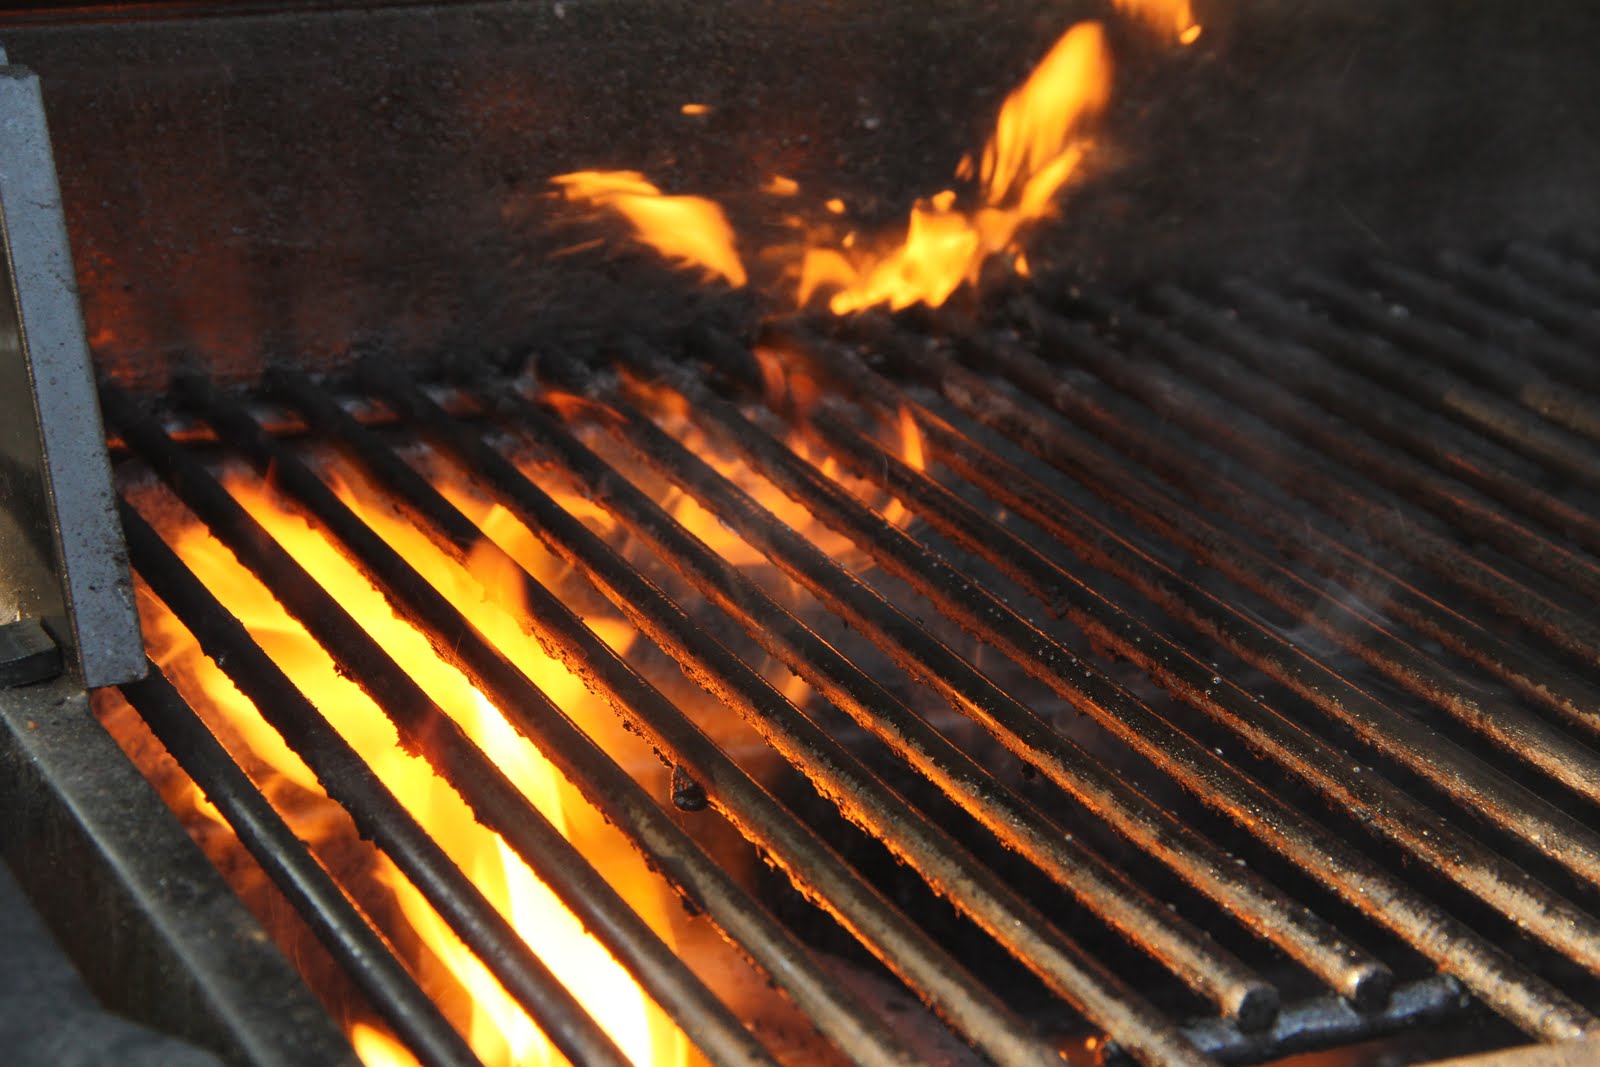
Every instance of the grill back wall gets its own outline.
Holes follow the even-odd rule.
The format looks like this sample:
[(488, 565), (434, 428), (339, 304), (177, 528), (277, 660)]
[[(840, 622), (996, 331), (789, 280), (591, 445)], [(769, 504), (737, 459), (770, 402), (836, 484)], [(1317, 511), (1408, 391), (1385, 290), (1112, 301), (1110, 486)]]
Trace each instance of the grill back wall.
[[(981, 143), (999, 101), (1065, 26), (1106, 6), (1055, 2), (997, 5), (951, 0), (912, 5), (609, 1), (481, 3), (339, 11), (292, 9), (230, 17), (182, 17), (208, 5), (141, 5), (137, 13), (0, 17), (5, 44), (44, 79), (85, 313), (98, 363), (128, 386), (161, 387), (174, 362), (204, 356), (224, 378), (251, 378), (275, 358), (323, 368), (373, 350), (421, 363), (447, 351), (494, 355), (639, 312), (637, 276), (603, 255), (549, 258), (595, 230), (553, 223), (548, 177), (584, 167), (641, 169), (665, 188), (724, 200), (742, 231), (773, 212), (756, 190), (772, 172), (793, 176), (818, 200), (840, 194), (866, 227), (898, 225), (912, 197), (941, 189), (962, 153)], [(1048, 264), (1105, 281), (1256, 270), (1359, 252), (1494, 241), (1595, 222), (1592, 176), (1600, 170), (1600, 96), (1591, 59), (1600, 43), (1600, 14), (1584, 3), (1523, 4), (1279, 2), (1199, 5), (1206, 35), (1180, 55), (1123, 40), (1105, 171), (1068, 197), (1062, 221), (1040, 240)], [(653, 323), (682, 312), (666, 290), (645, 313)], [(708, 116), (682, 116), (684, 102), (711, 104)]]

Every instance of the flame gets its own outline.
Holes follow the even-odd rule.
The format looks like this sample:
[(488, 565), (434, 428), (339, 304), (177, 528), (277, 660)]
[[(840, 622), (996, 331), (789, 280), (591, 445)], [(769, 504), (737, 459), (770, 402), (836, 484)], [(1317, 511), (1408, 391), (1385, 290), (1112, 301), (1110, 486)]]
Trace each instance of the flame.
[(747, 274), (736, 249), (735, 235), (719, 205), (700, 197), (666, 195), (637, 171), (583, 171), (553, 177), (567, 199), (617, 211), (632, 224), (637, 238), (670, 260), (698, 267), (711, 279), (721, 278), (738, 287), (746, 284)]
[[(797, 297), (802, 308), (824, 292), (831, 312), (842, 315), (883, 305), (896, 310), (916, 304), (941, 305), (963, 284), (977, 284), (990, 261), (1007, 256), (1016, 275), (1028, 277), (1030, 268), (1019, 239), (1025, 227), (1054, 213), (1057, 194), (1077, 174), (1092, 144), (1085, 128), (1104, 111), (1111, 92), (1112, 64), (1102, 25), (1088, 20), (1070, 27), (1002, 106), (994, 130), (976, 167), (971, 156), (962, 158), (955, 177), (978, 184), (969, 206), (951, 188), (914, 202), (902, 240), (865, 248), (852, 230), (839, 239), (814, 236), (796, 257), (792, 248), (771, 251), (798, 276)], [(721, 210), (709, 201), (691, 197), (665, 197), (638, 172), (586, 172), (556, 178), (569, 197), (616, 209), (633, 222), (642, 239), (667, 255), (742, 286), (747, 278)], [(1113, 0), (1116, 11), (1188, 46), (1202, 34), (1189, 0)], [(761, 191), (785, 197), (797, 194), (798, 184), (775, 174)], [(821, 202), (828, 214), (845, 216), (846, 202), (836, 195)]]
[[(597, 941), (499, 837), (479, 824), (461, 798), (420, 759), (404, 751), (389, 720), (250, 574), (197, 523), (179, 528), (169, 539), (189, 567), (241, 618), (272, 658), (289, 673), (411, 812), (637, 1065), (679, 1065), (686, 1060), (686, 1039)], [(496, 763), (542, 813), (583, 851), (659, 933), (671, 939), (671, 924), (658, 884), (632, 850), (466, 678), (436, 655), (423, 635), (395, 616), (384, 599), (328, 541), (254, 482), (232, 477), (229, 491), (363, 626)], [(354, 834), (350, 824), (284, 802), (286, 792), (323, 796), (316, 779), (176, 621), (142, 596), (150, 647), (170, 676), (198, 687), (203, 699), (190, 698), (247, 765), (265, 769), (262, 787), (314, 848), (337, 848), (336, 833)], [(534, 1025), (397, 869), (379, 855), (373, 875), (389, 889), (412, 935), (471, 1001), (463, 1010), (448, 996), (441, 1004), (486, 1064), (522, 1067), (562, 1062)], [(421, 533), (350, 485), (339, 486), (340, 496), (458, 606), (562, 708), (583, 721), (583, 708), (594, 700), (579, 679), (545, 655), (514, 618), (486, 601), (484, 584), (498, 579), (477, 553), (463, 569), (432, 546)], [(411, 1061), (394, 1052), (389, 1035), (363, 1024), (350, 1033), (368, 1067), (403, 1067)], [(590, 622), (612, 646), (626, 648), (633, 631), (612, 618)], [(421, 959), (409, 961), (426, 987), (431, 979)]]
[[(688, 1062), (688, 1040), (499, 836), (480, 825), (455, 791), (401, 745), (391, 721), (233, 555), (197, 521), (173, 521), (169, 513), (162, 532), (185, 563), (233, 612), (453, 860), (579, 999), (635, 1065), (678, 1067)], [(531, 1021), (397, 868), (361, 839), (346, 813), (328, 798), (314, 775), (168, 610), (141, 584), (139, 602), (150, 653), (325, 866), (338, 875), (484, 1063), (490, 1067), (548, 1067), (561, 1061)], [(236, 475), (224, 479), (227, 490), (366, 630), (662, 937), (677, 944), (668, 898), (636, 852), (461, 673), (437, 656), (426, 637), (399, 618), (339, 549), (257, 479)], [(525, 628), (518, 576), (504, 572), (508, 556), (558, 592), (568, 571), (511, 512), (485, 501), (458, 475), (434, 473), (435, 486), (477, 525), (485, 539), (458, 565), (355, 474), (331, 458), (324, 469), (339, 496), (609, 752), (631, 745), (646, 760), (648, 748), (598, 705), (581, 680), (546, 654)], [(864, 568), (866, 557), (777, 487), (697, 431), (680, 394), (634, 382), (629, 388), (650, 403), (655, 421), (830, 556)], [(654, 482), (653, 496), (704, 543), (735, 566), (761, 569), (793, 607), (805, 598), (799, 587), (774, 577), (767, 559), (684, 493)], [(186, 777), (168, 772), (162, 793), (226, 872), (241, 847), (220, 815)], [(788, 441), (793, 451), (892, 522), (903, 525), (911, 515), (899, 500), (850, 475), (799, 432)], [(415, 1060), (389, 1031), (370, 1018), (347, 1018), (351, 1041), (366, 1067), (413, 1067)], [(564, 509), (619, 548), (630, 543), (626, 530), (587, 495), (546, 485)], [(885, 445), (920, 470), (926, 461), (920, 429), (907, 410), (876, 430)], [(617, 615), (590, 613), (585, 622), (619, 654), (626, 654), (638, 634)], [(801, 363), (769, 352), (772, 371), (801, 396), (818, 396)], [(800, 703), (810, 698), (810, 688), (775, 659), (761, 667), (771, 681)], [(102, 719), (126, 745), (128, 732), (113, 728), (118, 716), (137, 716), (126, 704), (103, 700)], [(575, 399), (560, 410), (593, 419), (592, 403)], [(702, 721), (719, 710), (713, 702), (697, 710)], [(540, 476), (532, 458), (524, 466), (532, 478)], [(155, 781), (162, 773), (139, 761)]]
[[(800, 266), (799, 301), (804, 306), (817, 292), (832, 291), (827, 306), (837, 315), (885, 304), (895, 310), (919, 303), (941, 305), (962, 283), (976, 283), (986, 263), (1003, 252), (1019, 257), (1018, 233), (1025, 225), (1053, 213), (1055, 195), (1077, 171), (1089, 146), (1083, 127), (1103, 110), (1110, 94), (1112, 65), (1100, 24), (1086, 21), (1068, 29), (1027, 79), (1005, 101), (979, 167), (981, 207), (957, 208), (957, 193), (948, 189), (914, 204), (902, 244), (880, 253), (819, 246), (806, 250)], [(970, 158), (958, 170), (958, 177), (970, 173)]]
[(1169, 33), (1183, 45), (1190, 45), (1200, 37), (1203, 28), (1196, 22), (1189, 0), (1114, 0), (1114, 6), (1123, 15), (1141, 21), (1154, 31), (1160, 33)]
[(350, 1029), (349, 1036), (353, 1047), (365, 1067), (422, 1067), (419, 1063), (401, 1043), (387, 1032), (358, 1021)]
[[(805, 535), (819, 550), (855, 571), (870, 569), (871, 559), (850, 540), (819, 521), (805, 504), (790, 497), (782, 489), (743, 463), (737, 456), (718, 447), (692, 421), (683, 395), (624, 372), (622, 376), (632, 397), (644, 405), (660, 428), (792, 529)], [(767, 566), (767, 557), (689, 495), (670, 487), (657, 500), (678, 522), (729, 563), (745, 569)], [(894, 525), (904, 527), (913, 513), (897, 498), (847, 474), (836, 457), (803, 432), (788, 433), (786, 447)], [(799, 410), (800, 415), (823, 396), (823, 386), (804, 373), (802, 366), (771, 349), (757, 346), (755, 352), (768, 390)], [(901, 409), (894, 426), (880, 428), (879, 436), (888, 449), (918, 471), (927, 469), (921, 428), (907, 409)]]

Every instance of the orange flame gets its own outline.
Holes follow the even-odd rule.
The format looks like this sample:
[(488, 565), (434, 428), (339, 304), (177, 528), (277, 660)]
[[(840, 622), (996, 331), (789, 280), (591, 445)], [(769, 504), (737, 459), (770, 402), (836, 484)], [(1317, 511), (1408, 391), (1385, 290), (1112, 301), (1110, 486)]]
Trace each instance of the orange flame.
[(735, 235), (719, 205), (700, 197), (666, 195), (637, 171), (585, 171), (556, 176), (551, 181), (562, 188), (565, 198), (619, 211), (632, 225), (637, 238), (671, 260), (702, 268), (708, 278), (722, 278), (735, 286), (744, 286), (748, 277), (737, 251)]
[[(458, 793), (400, 743), (392, 723), (313, 638), (201, 523), (162, 523), (166, 538), (188, 567), (221, 599), (374, 771), (637, 1065), (679, 1067), (689, 1061), (688, 1040), (498, 835), (480, 825)], [(487, 1067), (550, 1067), (561, 1060), (529, 1018), (386, 856), (357, 839), (354, 823), (326, 795), (315, 776), (167, 609), (141, 586), (140, 608), (151, 654), (324, 865), (335, 871)], [(441, 658), (327, 538), (256, 479), (236, 475), (225, 480), (228, 491), (363, 627), (664, 939), (681, 946), (662, 884), (631, 847), (460, 672)], [(485, 539), (462, 566), (446, 555), (354, 474), (329, 459), (330, 479), (340, 498), (607, 750), (663, 774), (645, 742), (631, 735), (568, 668), (547, 656), (526, 628), (519, 576), (504, 572), (508, 556), (553, 590), (571, 573), (511, 512), (486, 502), (458, 476), (435, 475), (435, 486), (476, 524)], [(633, 382), (630, 391), (650, 402), (659, 423), (830, 556), (857, 559), (860, 551), (734, 455), (723, 453), (692, 426), (678, 394)], [(767, 559), (686, 495), (657, 482), (656, 499), (715, 552), (737, 567), (767, 568)], [(197, 836), (214, 827), (209, 855), (228, 873), (237, 844), (220, 814), (186, 778), (157, 785)], [(911, 518), (902, 501), (850, 476), (802, 434), (789, 447), (894, 524)], [(415, 1060), (389, 1031), (366, 1018), (349, 1018), (349, 1037), (366, 1067), (414, 1067)], [(583, 494), (545, 485), (566, 511), (621, 548), (630, 536), (600, 505)], [(877, 429), (886, 444), (919, 470), (926, 463), (920, 430), (907, 411)], [(613, 650), (625, 655), (638, 633), (618, 616), (599, 610), (584, 620)], [(810, 688), (773, 659), (762, 670), (797, 703), (809, 698)], [(772, 372), (805, 379), (804, 364), (771, 355)], [(724, 943), (685, 926), (699, 952), (720, 952)], [(575, 400), (562, 408), (592, 418), (599, 412)], [(796, 602), (803, 594), (786, 584), (774, 594)], [(715, 702), (698, 710), (702, 723), (716, 714)], [(735, 983), (723, 993), (755, 997)]]
[[(176, 532), (172, 545), (190, 568), (243, 620), (270, 656), (289, 673), (409, 810), (591, 1013), (635, 1065), (677, 1065), (685, 1062), (687, 1045), (683, 1035), (500, 837), (479, 824), (463, 800), (420, 758), (402, 749), (390, 720), (336, 666), (323, 649), (203, 527), (193, 523)], [(661, 888), (637, 855), (467, 679), (434, 652), (425, 636), (395, 616), (385, 600), (321, 534), (285, 508), (256, 483), (231, 478), (228, 488), (252, 514), (363, 626), (496, 763), (546, 817), (579, 846), (662, 937), (672, 937)], [(561, 1062), (532, 1022), (402, 874), (380, 855), (375, 877), (390, 888), (405, 924), (447, 974), (437, 976), (470, 994), (466, 1008), (446, 997), (442, 1005), (486, 1065), (520, 1066)], [(280, 803), (286, 783), (318, 796), (323, 793), (312, 774), (202, 651), (179, 622), (144, 600), (148, 641), (165, 669), (202, 689), (196, 706), (222, 716), (213, 724), (250, 766), (266, 768), (262, 786), (314, 847), (334, 847), (328, 836), (340, 821), (308, 816)], [(343, 487), (339, 495), (469, 616), (559, 705), (579, 718), (593, 698), (579, 679), (545, 655), (514, 618), (487, 602), (483, 586), (498, 578), (475, 557), (464, 570), (439, 551), (416, 529), (382, 507), (365, 506), (360, 494)], [(350, 1034), (368, 1067), (406, 1067), (411, 1061), (383, 1031), (363, 1025)], [(634, 631), (616, 620), (598, 619), (590, 623), (613, 646), (626, 647)]]
[[(1004, 103), (980, 167), (983, 206), (970, 211), (956, 207), (956, 194), (948, 189), (913, 206), (904, 243), (880, 255), (825, 247), (807, 249), (800, 268), (799, 300), (803, 306), (819, 291), (834, 290), (828, 302), (833, 313), (844, 314), (887, 303), (894, 310), (918, 303), (941, 305), (962, 283), (976, 283), (986, 262), (1000, 253), (1021, 254), (1017, 234), (1027, 224), (1051, 214), (1056, 194), (1078, 169), (1088, 146), (1082, 127), (1102, 111), (1110, 95), (1111, 61), (1101, 25), (1086, 21), (1070, 28), (1018, 89)], [(968, 160), (957, 174), (970, 172)]]
[(1169, 33), (1183, 45), (1190, 45), (1201, 36), (1202, 28), (1196, 21), (1189, 0), (1114, 0), (1114, 5), (1118, 11), (1127, 16), (1143, 22), (1154, 31), (1163, 34)]
[[(1015, 274), (1027, 276), (1030, 270), (1018, 236), (1026, 226), (1054, 213), (1056, 196), (1078, 171), (1091, 145), (1084, 128), (1103, 112), (1110, 96), (1112, 64), (1102, 25), (1093, 21), (1070, 26), (1025, 81), (1006, 100), (976, 169), (970, 156), (962, 159), (955, 176), (980, 183), (975, 207), (959, 207), (957, 192), (948, 189), (914, 203), (901, 242), (865, 248), (853, 230), (840, 239), (815, 240), (799, 254), (797, 295), (800, 306), (827, 292), (829, 310), (842, 315), (885, 304), (895, 310), (919, 303), (940, 306), (963, 284), (977, 284), (986, 265), (999, 256), (1008, 256)], [(642, 239), (667, 255), (740, 285), (747, 279), (721, 211), (708, 201), (690, 197), (665, 197), (637, 172), (584, 172), (554, 179), (569, 195), (620, 211), (633, 222)], [(1201, 35), (1189, 0), (1112, 0), (1118, 12), (1188, 45)], [(793, 196), (799, 189), (791, 180), (774, 175), (762, 191), (779, 196)], [(825, 211), (840, 217), (849, 209), (840, 197), (823, 200)], [(678, 202), (693, 206), (696, 223), (679, 221)], [(775, 249), (776, 257), (787, 262), (794, 249)]]
[(420, 1067), (419, 1063), (403, 1045), (386, 1031), (358, 1022), (351, 1027), (349, 1035), (353, 1047), (365, 1067)]

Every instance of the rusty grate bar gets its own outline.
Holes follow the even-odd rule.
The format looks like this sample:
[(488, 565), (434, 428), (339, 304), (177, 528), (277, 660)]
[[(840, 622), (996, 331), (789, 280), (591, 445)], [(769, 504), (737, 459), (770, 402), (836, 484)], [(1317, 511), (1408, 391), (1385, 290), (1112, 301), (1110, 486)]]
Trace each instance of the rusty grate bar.
[[(1575, 505), (1540, 466), (1513, 451), (1481, 438), (1402, 395), (1374, 388), (1372, 383), (1340, 368), (1306, 346), (1269, 338), (1226, 308), (1223, 297), (1208, 299), (1169, 284), (1150, 293), (1151, 305), (1181, 328), (1219, 350), (1207, 354), (1232, 357), (1215, 361), (1220, 369), (1237, 361), (1290, 392), (1357, 426), (1371, 436), (1418, 458), (1442, 473), (1466, 483), (1523, 516), (1543, 524), (1548, 531), (1569, 539), (1591, 554), (1600, 550), (1600, 522), (1589, 509)], [(1243, 370), (1232, 368), (1229, 375), (1244, 375)]]
[(1600, 469), (1594, 448), (1587, 441), (1560, 426), (1548, 422), (1512, 396), (1502, 394), (1456, 374), (1428, 360), (1409, 357), (1400, 337), (1391, 339), (1386, 331), (1395, 331), (1380, 303), (1375, 309), (1359, 294), (1346, 294), (1349, 306), (1364, 312), (1354, 328), (1333, 321), (1326, 315), (1250, 280), (1232, 280), (1224, 286), (1229, 299), (1252, 318), (1271, 327), (1275, 333), (1295, 339), (1362, 374), (1390, 386), (1482, 434), (1496, 440), (1591, 490), (1600, 486)]
[[(1043, 496), (1024, 474), (988, 457), (985, 490), (1022, 511), (1100, 567), (1122, 579), (1309, 701), (1346, 720), (1367, 743), (1425, 776), (1446, 777), (1440, 786), (1477, 814), (1501, 809), (1507, 823), (1526, 817), (1553, 835), (1562, 832), (1536, 820), (1543, 804), (1431, 731), (1375, 702), (1329, 671), (1309, 677), (1279, 638), (1230, 606), (1239, 598), (1196, 587), (1150, 557), (1121, 549), (1106, 535), (1091, 552), (1078, 548), (1090, 517), (1050, 514), (1037, 503)], [(1309, 777), (1318, 777), (1333, 803), (1363, 812), (1372, 825), (1403, 839), (1418, 856), (1456, 865), (1455, 876), (1536, 929), (1558, 950), (1572, 951), (1572, 930), (1595, 927), (1588, 915), (1536, 886), (1388, 784), (1370, 778), (1362, 797), (1319, 769), (1337, 766), (1339, 753), (1285, 727), (1282, 718), (1265, 717), (1259, 701), (1243, 701), (1214, 682), (1212, 669), (1189, 656), (1161, 634), (1111, 612), (1093, 600), (1081, 598), (1073, 619), (1146, 668), (1157, 680), (1202, 705), (1220, 721), (1254, 729), (1253, 743)], [(852, 461), (860, 475), (890, 487), (952, 540), (984, 556), (1037, 596), (1057, 596), (1073, 577), (928, 478), (909, 469), (831, 416), (818, 415), (813, 422), (840, 455)], [(1506, 744), (1520, 750), (1542, 744), (1563, 746), (1548, 754), (1548, 762), (1586, 792), (1594, 753), (1528, 717), (1503, 724)], [(1416, 650), (1395, 650), (1410, 671), (1432, 675), (1419, 685), (1429, 694), (1448, 692), (1449, 681)], [(947, 453), (956, 437), (946, 426), (933, 426), (935, 440)], [(1592, 969), (1600, 966), (1600, 956), (1587, 956), (1579, 949), (1579, 960)], [(893, 397), (893, 385), (883, 381), (873, 393)], [(1297, 613), (1308, 615), (1320, 606), (1300, 602)], [(1570, 823), (1563, 831), (1584, 835), (1583, 827)], [(973, 445), (963, 466), (973, 467)]]
[(1465, 590), (1490, 609), (1528, 628), (1546, 641), (1592, 663), (1600, 663), (1600, 623), (1588, 616), (1586, 604), (1550, 583), (1542, 583), (1458, 540), (1449, 526), (1393, 492), (1374, 488), (1358, 475), (1346, 475), (1328, 454), (1299, 444), (1266, 426), (1260, 419), (1184, 381), (1147, 370), (1133, 353), (1123, 353), (1076, 324), (1039, 307), (1031, 310), (1047, 352), (1089, 369), (1098, 379), (1222, 453), (1247, 465), (1252, 473), (1311, 506), (1320, 515), (1377, 542), (1396, 555)]
[(795, 578), (803, 582), (854, 627), (869, 635), (965, 712), (992, 724), (1015, 754), (1034, 760), (1036, 767), (1090, 808), (1108, 818), (1119, 832), (1159, 856), (1198, 888), (1346, 995), (1364, 1003), (1380, 1002), (1389, 981), (1387, 970), (1281, 894), (1231, 863), (1204, 839), (1193, 834), (1138, 793), (1099, 768), (1093, 758), (1065, 738), (1050, 731), (1027, 709), (916, 623), (836, 567), (805, 541), (666, 436), (620, 405), (630, 443), (638, 446), (638, 454), (713, 509)]

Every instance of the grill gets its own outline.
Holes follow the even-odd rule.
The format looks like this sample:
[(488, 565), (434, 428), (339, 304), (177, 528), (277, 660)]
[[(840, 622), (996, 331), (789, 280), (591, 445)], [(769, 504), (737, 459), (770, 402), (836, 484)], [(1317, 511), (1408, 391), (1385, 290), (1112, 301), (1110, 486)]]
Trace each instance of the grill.
[[(1591, 356), (1600, 276), (1589, 245), (1548, 243), (1337, 274), (1047, 297), (1046, 285), (997, 301), (982, 321), (939, 313), (770, 322), (752, 343), (702, 324), (670, 346), (622, 335), (582, 352), (538, 352), (519, 380), (472, 368), (426, 384), (383, 362), (328, 381), (281, 368), (244, 393), (190, 374), (165, 406), (102, 385), (133, 570), (568, 1058), (622, 1063), (620, 1051), (171, 545), (172, 495), (246, 566), (391, 718), (394, 728), (567, 905), (713, 1063), (769, 1062), (795, 1053), (753, 1029), (625, 902), (362, 626), (229, 491), (218, 473), (249, 467), (310, 522), (601, 811), (680, 898), (779, 988), (838, 1054), (858, 1063), (958, 1062), (972, 1050), (994, 1063), (1259, 1061), (1408, 1030), (1448, 1050), (1437, 1025), (1468, 1019), (1466, 1049), (1591, 1035), (1599, 954), (1595, 659), (1597, 412)], [(311, 926), (372, 1007), (426, 1064), (475, 1062), (459, 1036), (159, 670), (121, 691)], [(645, 785), (347, 502), (350, 471), (452, 561), (488, 551), (511, 577), (486, 587), (671, 767)], [(428, 473), (444, 467), (513, 516), (649, 644), (620, 654), (557, 592), (485, 535)], [(953, 1035), (935, 1043), (838, 978), (837, 960), (901, 986)], [(688, 498), (763, 558), (759, 567), (732, 563), (663, 503)], [(709, 824), (733, 831), (779, 873), (742, 880), (713, 855)], [(841, 553), (773, 512), (780, 496), (854, 548)], [(733, 711), (759, 746), (735, 744), (707, 723), (706, 705)], [(774, 662), (805, 683), (810, 697), (775, 681)]]
[[(78, 988), (0, 872), (0, 1047), (27, 1063), (69, 1060), (58, 1035), (109, 1059), (283, 1067), (531, 1064), (1192, 1064), (1379, 1067), (1466, 1054), (1478, 1066), (1593, 1060), (1600, 975), (1600, 615), (1600, 257), (1592, 5), (1272, 4), (1083, 2), (767, 5), (741, 1), (179, 2), (0, 11), (5, 43), (41, 75), (0, 62), (0, 382), (0, 856), (91, 988)], [(794, 312), (790, 290), (848, 299), (898, 280), (884, 246), (912, 218), (954, 224), (985, 254), (927, 271), (941, 309)], [(670, 209), (664, 244), (623, 204)], [(174, 1038), (91, 1013), (91, 1000)], [(1001, 136), (1038, 125), (1019, 156)]]

